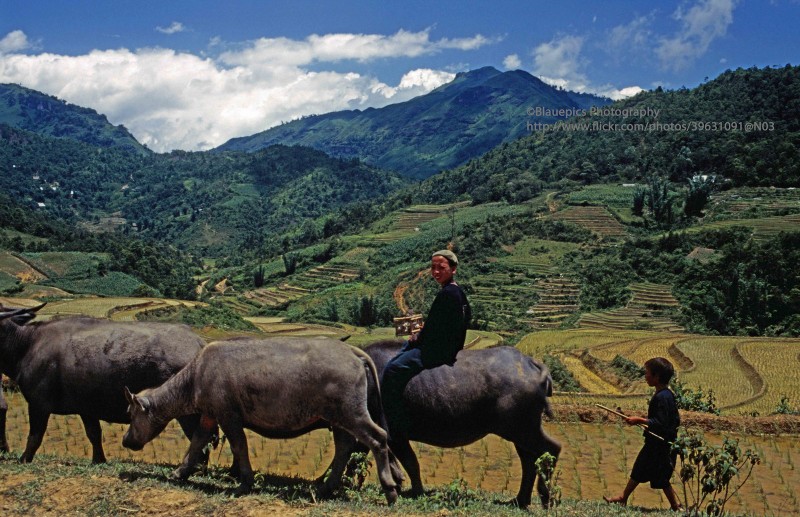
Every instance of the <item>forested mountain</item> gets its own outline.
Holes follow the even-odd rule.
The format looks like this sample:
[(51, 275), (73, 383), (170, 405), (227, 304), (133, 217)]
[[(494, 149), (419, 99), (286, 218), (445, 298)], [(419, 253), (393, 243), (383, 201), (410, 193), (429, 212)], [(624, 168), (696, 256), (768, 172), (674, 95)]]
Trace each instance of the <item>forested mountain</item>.
[[(291, 321), (388, 325), (397, 314), (397, 292), (415, 307), (428, 307), (436, 288), (418, 275), (431, 250), (450, 245), (464, 258), (459, 279), (474, 303), (475, 327), (512, 332), (529, 331), (534, 325), (573, 326), (605, 320), (640, 328), (667, 323), (691, 331), (725, 334), (800, 335), (796, 270), (800, 208), (800, 67), (731, 70), (697, 88), (646, 92), (598, 111), (582, 107), (588, 113), (500, 146), (462, 166), (415, 184), (352, 159), (333, 158), (309, 147), (272, 146), (255, 152), (228, 151), (143, 154), (39, 134), (0, 124), (0, 249), (30, 261), (49, 251), (77, 252), (80, 278), (49, 278), (49, 286), (75, 293), (194, 296), (196, 279), (235, 286), (234, 294), (218, 296), (242, 314), (273, 314)], [(0, 293), (28, 289), (8, 264), (0, 273)], [(568, 312), (537, 319), (536, 304)], [(488, 69), (486, 80), (515, 79)], [(553, 301), (552, 290), (568, 293), (559, 305)]]
[(546, 186), (608, 182), (637, 182), (654, 175), (682, 184), (695, 175), (715, 175), (730, 181), (733, 185), (796, 186), (800, 181), (800, 68), (787, 65), (783, 68), (741, 69), (726, 72), (715, 79), (692, 89), (647, 91), (607, 107), (598, 114), (587, 113), (543, 131), (500, 146), (483, 156), (422, 184), (418, 201), (445, 202), (467, 195), (477, 203), (503, 199), (515, 202), (530, 198)]
[(609, 99), (559, 90), (520, 70), (502, 73), (490, 66), (458, 74), (454, 80), (422, 96), (378, 109), (343, 111), (307, 117), (281, 125), (255, 135), (233, 139), (217, 149), (253, 151), (278, 143), (306, 145), (339, 157), (357, 157), (365, 162), (415, 178), (425, 178), (442, 170), (457, 166), (488, 151), (503, 142), (512, 141), (529, 132), (528, 122), (552, 123), (560, 118), (552, 115), (528, 116), (528, 109), (568, 110), (585, 109), (610, 103)]
[(177, 151), (167, 154), (140, 155), (114, 148), (102, 148), (66, 139), (58, 139), (0, 125), (0, 190), (22, 205), (57, 218), (94, 227), (116, 225), (121, 229), (207, 255), (214, 255), (244, 248), (254, 251), (266, 242), (277, 246), (276, 235), (301, 226), (303, 222), (340, 209), (352, 203), (380, 199), (405, 183), (399, 176), (374, 169), (354, 160), (338, 160), (309, 148), (275, 146), (256, 153), (192, 153)]
[(112, 126), (104, 115), (99, 114), (94, 110), (73, 105), (49, 95), (13, 84), (0, 84), (0, 123), (44, 135), (77, 140), (98, 147), (113, 147), (144, 154), (149, 152), (130, 134), (124, 126)]

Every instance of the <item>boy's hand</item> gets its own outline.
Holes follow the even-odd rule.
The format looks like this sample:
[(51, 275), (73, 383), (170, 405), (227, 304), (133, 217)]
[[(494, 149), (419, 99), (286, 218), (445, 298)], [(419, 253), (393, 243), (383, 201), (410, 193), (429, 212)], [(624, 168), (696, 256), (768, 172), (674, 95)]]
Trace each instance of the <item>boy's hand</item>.
[(641, 417), (632, 416), (628, 416), (630, 417), (625, 418), (626, 423), (630, 425), (635, 425), (646, 424), (647, 420)]

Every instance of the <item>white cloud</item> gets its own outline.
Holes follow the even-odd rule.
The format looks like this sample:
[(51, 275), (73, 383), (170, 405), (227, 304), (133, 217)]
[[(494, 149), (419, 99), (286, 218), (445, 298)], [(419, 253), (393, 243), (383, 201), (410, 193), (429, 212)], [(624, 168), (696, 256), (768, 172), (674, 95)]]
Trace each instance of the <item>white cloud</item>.
[[(325, 113), (337, 110), (376, 107), (405, 100), (428, 92), (453, 78), (450, 72), (422, 68), (407, 72), (396, 85), (388, 85), (374, 77), (346, 71), (310, 71), (306, 65), (351, 60), (358, 62), (398, 57), (413, 57), (449, 49), (469, 49), (491, 43), (491, 39), (478, 35), (471, 38), (431, 40), (428, 30), (416, 33), (401, 31), (393, 35), (330, 34), (310, 36), (302, 41), (285, 38), (262, 39), (235, 47), (215, 38), (208, 50), (226, 49), (217, 58), (160, 48), (99, 50), (77, 56), (49, 54), (26, 55), (10, 52), (0, 55), (0, 82), (12, 82), (56, 96), (74, 104), (92, 108), (106, 115), (113, 124), (124, 124), (139, 141), (160, 152), (176, 149), (199, 150), (215, 147), (234, 137), (253, 134), (304, 115)], [(23, 32), (15, 31), (1, 40), (8, 48), (20, 50), (20, 42), (28, 41)]]
[(563, 36), (548, 43), (541, 44), (534, 49), (534, 75), (538, 76), (541, 80), (553, 86), (580, 93), (590, 93), (610, 98), (616, 100), (632, 96), (643, 90), (637, 86), (630, 86), (622, 88), (617, 88), (609, 84), (603, 85), (593, 85), (584, 72), (589, 63), (581, 54), (586, 38), (579, 36)]
[(736, 6), (737, 0), (700, 0), (686, 12), (679, 7), (672, 16), (681, 23), (681, 29), (674, 37), (662, 39), (656, 49), (656, 53), (660, 60), (663, 68), (678, 71), (687, 67), (696, 59), (706, 53), (711, 43), (716, 39), (726, 34), (728, 26), (733, 22), (733, 11)]
[(512, 54), (505, 57), (503, 63), (504, 67), (508, 70), (514, 70), (519, 69), (522, 65), (520, 58), (517, 54)]
[(630, 86), (622, 88), (616, 88), (609, 85), (592, 89), (591, 93), (596, 93), (594, 94), (610, 98), (613, 100), (618, 100), (631, 97), (645, 90), (638, 86)]
[(173, 34), (183, 32), (187, 30), (183, 24), (179, 22), (172, 22), (171, 26), (164, 28), (166, 27), (157, 26), (155, 30), (162, 33), (170, 35)]
[(563, 36), (550, 42), (538, 45), (534, 50), (534, 74), (548, 84), (579, 92), (587, 91), (589, 82), (582, 70), (589, 62), (580, 55), (584, 42), (584, 37), (576, 36)]
[(0, 54), (22, 51), (27, 49), (32, 46), (28, 40), (24, 32), (20, 30), (16, 30), (9, 33), (0, 40)]
[(472, 50), (497, 41), (480, 35), (470, 38), (430, 40), (430, 29), (418, 32), (412, 32), (401, 30), (392, 35), (368, 34), (340, 34), (312, 35), (303, 40), (294, 40), (286, 38), (262, 38), (249, 43), (245, 47), (223, 52), (220, 56), (220, 61), (231, 66), (242, 65), (259, 68), (279, 65), (302, 66), (317, 62), (337, 62), (347, 60), (366, 62), (381, 58), (414, 57), (436, 53), (445, 49)]
[(612, 28), (608, 35), (605, 47), (612, 55), (624, 55), (639, 52), (646, 48), (650, 48), (653, 37), (650, 27), (653, 21), (654, 15), (642, 16), (636, 18), (626, 25), (620, 25)]

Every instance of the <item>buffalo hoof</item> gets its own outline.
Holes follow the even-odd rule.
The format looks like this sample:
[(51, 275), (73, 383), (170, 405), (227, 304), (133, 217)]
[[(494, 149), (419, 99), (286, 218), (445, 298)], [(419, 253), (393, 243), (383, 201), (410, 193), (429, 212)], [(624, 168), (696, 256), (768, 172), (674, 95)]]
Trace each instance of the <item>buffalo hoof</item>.
[(9, 447), (7, 443), (8, 442), (3, 441), (1, 442), (0, 443), (0, 453), (8, 453), (9, 451)]
[(190, 475), (194, 472), (195, 469), (182, 465), (177, 468), (169, 475), (169, 479), (173, 481), (184, 481), (188, 479)]
[(527, 508), (530, 504), (530, 499), (527, 502), (518, 498), (513, 498), (513, 499), (500, 503), (505, 506), (509, 506), (523, 509)]
[(384, 489), (384, 493), (389, 506), (393, 506), (396, 502), (398, 498), (398, 493), (396, 488), (390, 488), (388, 489)]
[(252, 490), (252, 483), (241, 483), (234, 491), (233, 496), (238, 497), (243, 496), (249, 494)]
[(420, 488), (413, 488), (408, 492), (408, 497), (415, 499), (422, 497), (425, 495), (424, 489), (420, 487)]
[(25, 453), (23, 453), (23, 455), (19, 458), (19, 462), (22, 463), (31, 463), (33, 459), (33, 456)]
[(314, 497), (321, 500), (325, 499), (329, 499), (333, 497), (334, 491), (333, 489), (326, 485), (324, 481), (318, 479), (313, 484), (312, 490), (313, 488)]

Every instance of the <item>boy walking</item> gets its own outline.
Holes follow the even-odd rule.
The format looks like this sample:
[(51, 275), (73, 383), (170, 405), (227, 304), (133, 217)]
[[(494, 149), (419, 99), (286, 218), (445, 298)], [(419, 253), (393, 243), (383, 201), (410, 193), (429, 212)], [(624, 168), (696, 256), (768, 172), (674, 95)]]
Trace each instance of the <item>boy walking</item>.
[[(674, 394), (667, 386), (674, 373), (674, 367), (667, 358), (657, 357), (649, 360), (645, 363), (645, 379), (648, 385), (656, 387), (656, 392), (649, 403), (647, 418), (631, 416), (624, 420), (630, 425), (646, 424), (648, 429), (644, 433), (645, 443), (636, 459), (628, 482), (621, 495), (611, 498), (603, 496), (606, 502), (626, 505), (629, 497), (636, 487), (641, 483), (649, 481), (651, 488), (663, 490), (672, 510), (676, 511), (681, 508), (675, 492), (670, 483), (670, 479), (676, 463), (677, 454), (671, 451), (671, 444), (676, 438), (680, 419)], [(663, 441), (652, 434), (665, 438)]]

